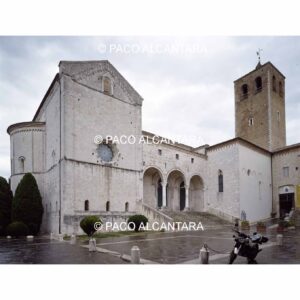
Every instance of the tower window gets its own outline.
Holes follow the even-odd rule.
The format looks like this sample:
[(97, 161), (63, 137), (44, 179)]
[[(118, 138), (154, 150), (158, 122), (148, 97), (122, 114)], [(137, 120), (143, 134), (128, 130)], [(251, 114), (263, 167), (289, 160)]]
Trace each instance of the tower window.
[(274, 75), (272, 78), (272, 87), (274, 92), (276, 92), (276, 79)]
[(219, 170), (218, 173), (218, 189), (219, 193), (223, 192), (224, 188), (223, 183), (223, 174), (222, 170)]
[(253, 126), (254, 124), (254, 118), (252, 117), (251, 116), (248, 120), (248, 126)]
[(242, 92), (242, 99), (241, 97), (242, 100), (248, 98), (248, 85), (247, 84), (243, 84), (241, 88)]
[(109, 212), (110, 210), (110, 203), (108, 200), (106, 203), (106, 211)]
[(176, 154), (176, 158), (178, 161), (179, 157), (179, 154)]
[(279, 123), (280, 119), (280, 113), (281, 112), (277, 111), (277, 120)]
[(256, 92), (260, 92), (262, 89), (262, 81), (261, 77), (257, 77), (255, 80)]
[(103, 92), (106, 94), (110, 95), (114, 94), (112, 92), (112, 83), (110, 78), (108, 77), (103, 77), (103, 83), (102, 81), (103, 88)]
[(158, 155), (162, 155), (162, 150), (160, 149), (158, 149)]
[(194, 163), (194, 158), (191, 158), (191, 163)]
[(283, 88), (281, 80), (279, 83), (279, 94), (282, 98), (283, 94)]
[(129, 210), (129, 203), (127, 201), (125, 204), (125, 212), (128, 212)]
[(84, 209), (85, 211), (89, 211), (89, 200), (85, 200), (84, 205)]

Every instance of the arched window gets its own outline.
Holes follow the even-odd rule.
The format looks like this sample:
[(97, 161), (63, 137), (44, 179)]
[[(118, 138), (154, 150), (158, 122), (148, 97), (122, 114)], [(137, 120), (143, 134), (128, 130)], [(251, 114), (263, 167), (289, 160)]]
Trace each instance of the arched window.
[(111, 79), (108, 77), (103, 77), (103, 91), (105, 94), (112, 95), (112, 86)]
[(127, 201), (125, 204), (125, 212), (128, 212), (129, 210), (129, 203)]
[(25, 165), (25, 158), (24, 156), (20, 156), (19, 159), (19, 171), (20, 173), (24, 173)]
[(257, 77), (255, 80), (256, 92), (260, 92), (262, 89), (262, 81), (261, 77)]
[(223, 174), (222, 170), (219, 170), (218, 173), (218, 189), (219, 193), (223, 192), (224, 189), (223, 184)]
[(274, 75), (272, 78), (272, 87), (274, 92), (276, 92), (276, 79)]
[(248, 96), (248, 85), (247, 84), (243, 84), (241, 88), (242, 92), (242, 100), (247, 98)]
[(85, 211), (89, 211), (89, 200), (85, 200), (84, 203), (84, 209)]
[(282, 83), (280, 80), (279, 85), (279, 95), (282, 96), (283, 96), (283, 90)]
[(110, 211), (110, 203), (108, 200), (106, 203), (106, 210), (107, 212)]

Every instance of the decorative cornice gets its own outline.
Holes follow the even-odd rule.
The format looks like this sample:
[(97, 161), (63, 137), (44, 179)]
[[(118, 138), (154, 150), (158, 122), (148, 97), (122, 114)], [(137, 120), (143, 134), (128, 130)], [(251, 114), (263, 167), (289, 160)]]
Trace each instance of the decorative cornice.
[(11, 125), (7, 128), (7, 132), (10, 136), (11, 135), (18, 132), (27, 131), (44, 131), (45, 122), (19, 122), (21, 123), (16, 123)]

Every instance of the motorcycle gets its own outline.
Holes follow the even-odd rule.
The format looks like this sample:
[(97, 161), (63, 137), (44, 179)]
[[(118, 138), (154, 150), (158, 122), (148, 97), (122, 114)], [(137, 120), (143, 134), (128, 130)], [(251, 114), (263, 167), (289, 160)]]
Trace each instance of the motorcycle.
[(237, 230), (232, 230), (238, 234), (236, 235), (238, 236), (234, 235), (233, 236), (235, 243), (234, 247), (230, 254), (229, 260), (229, 264), (233, 263), (237, 256), (241, 256), (247, 258), (248, 265), (249, 264), (257, 264), (256, 260), (255, 259), (257, 255), (262, 249), (259, 248), (259, 244), (260, 245), (267, 242), (268, 238), (259, 234), (255, 232), (254, 232), (252, 236), (248, 235), (245, 234)]

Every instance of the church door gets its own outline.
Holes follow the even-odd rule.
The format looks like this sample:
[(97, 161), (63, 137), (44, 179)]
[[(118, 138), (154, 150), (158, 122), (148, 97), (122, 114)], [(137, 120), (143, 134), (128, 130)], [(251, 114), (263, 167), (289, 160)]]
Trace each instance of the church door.
[(185, 190), (185, 186), (183, 181), (180, 185), (180, 209), (181, 211), (184, 210), (185, 206), (185, 194), (186, 196)]

